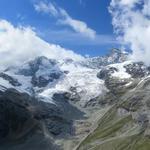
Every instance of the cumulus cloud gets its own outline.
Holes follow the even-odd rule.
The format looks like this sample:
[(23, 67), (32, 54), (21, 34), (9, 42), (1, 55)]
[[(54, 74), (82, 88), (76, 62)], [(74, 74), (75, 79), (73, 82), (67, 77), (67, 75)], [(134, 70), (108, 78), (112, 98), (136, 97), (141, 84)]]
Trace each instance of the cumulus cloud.
[(96, 33), (93, 29), (89, 28), (87, 24), (85, 22), (75, 19), (74, 19), (66, 12), (67, 11), (51, 3), (48, 3), (48, 4), (42, 1), (40, 2), (39, 3), (34, 5), (36, 11), (46, 13), (51, 15), (57, 18), (58, 19), (58, 23), (62, 25), (66, 25), (72, 28), (75, 32), (80, 33), (83, 35), (85, 35), (87, 37), (94, 39), (96, 35)]
[(67, 50), (63, 48), (58, 45), (52, 44), (50, 44), (46, 42), (39, 37), (37, 35), (35, 31), (30, 27), (24, 27), (18, 26), (20, 27), (15, 27), (9, 22), (5, 20), (0, 20), (0, 61), (1, 67), (6, 67), (12, 64), (17, 64), (21, 63), (30, 59), (32, 59), (38, 56), (45, 56), (49, 58), (56, 59), (63, 59), (70, 58), (74, 60), (79, 60), (84, 59), (83, 57), (77, 54), (70, 50)]
[(97, 34), (95, 38), (95, 39), (92, 40), (87, 37), (83, 36), (79, 33), (74, 32), (69, 30), (54, 30), (48, 29), (48, 30), (46, 29), (45, 31), (39, 32), (40, 37), (42, 37), (47, 40), (53, 42), (51, 43), (56, 43), (62, 45), (65, 43), (65, 45), (74, 46), (74, 45), (82, 47), (80, 46), (98, 46), (107, 45), (108, 47), (114, 45), (112, 46), (119, 45), (118, 41), (116, 40), (115, 36), (107, 34)]
[(150, 46), (149, 42), (150, 38), (150, 1), (148, 0), (112, 0), (110, 6), (109, 10), (112, 15), (113, 21), (112, 23), (115, 31), (122, 43), (125, 44), (129, 45), (132, 51), (131, 59), (132, 59), (135, 61), (142, 61), (146, 63), (148, 65), (150, 65), (150, 58), (149, 60), (150, 52)]
[(132, 7), (137, 0), (120, 0), (120, 2), (122, 5), (126, 5), (127, 6)]
[(51, 14), (56, 17), (59, 15), (58, 11), (52, 3), (49, 3), (47, 4), (41, 1), (42, 2), (38, 2), (40, 3), (34, 5), (35, 10), (39, 12), (42, 12)]

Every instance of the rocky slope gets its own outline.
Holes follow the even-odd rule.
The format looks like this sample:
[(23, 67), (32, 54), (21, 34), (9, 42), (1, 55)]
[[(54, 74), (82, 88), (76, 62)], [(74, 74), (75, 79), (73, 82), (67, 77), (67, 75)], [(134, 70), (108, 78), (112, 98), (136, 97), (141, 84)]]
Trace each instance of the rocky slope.
[(149, 150), (150, 144), (150, 102), (149, 98), (150, 80), (150, 68), (146, 66), (141, 62), (135, 62), (127, 61), (127, 53), (114, 49), (109, 55), (101, 57), (92, 58), (88, 58), (83, 61), (74, 61), (71, 59), (59, 60), (53, 60), (42, 56), (18, 66), (9, 67), (0, 73), (0, 138), (1, 144), (0, 149), (5, 150), (10, 150), (8, 149), (17, 150), (33, 149), (40, 150), (49, 150), (54, 149), (58, 150), (62, 149), (67, 150), (91, 150), (111, 150), (115, 149), (120, 150)]
[[(119, 65), (118, 69), (118, 64), (110, 65), (103, 69), (98, 73), (98, 77), (105, 80), (105, 84), (109, 91), (105, 96), (104, 99), (97, 97), (97, 98), (102, 106), (109, 105), (112, 107), (106, 112), (102, 118), (100, 118), (96, 127), (77, 147), (76, 149), (81, 150), (88, 150), (86, 149), (95, 150), (115, 150), (113, 149), (122, 150), (148, 150), (150, 147), (150, 111), (149, 102), (150, 104), (149, 96), (150, 80), (149, 71), (149, 67), (144, 66), (143, 63), (136, 63), (126, 62)], [(120, 66), (123, 66), (126, 72), (124, 75)], [(129, 72), (131, 74), (125, 74)]]

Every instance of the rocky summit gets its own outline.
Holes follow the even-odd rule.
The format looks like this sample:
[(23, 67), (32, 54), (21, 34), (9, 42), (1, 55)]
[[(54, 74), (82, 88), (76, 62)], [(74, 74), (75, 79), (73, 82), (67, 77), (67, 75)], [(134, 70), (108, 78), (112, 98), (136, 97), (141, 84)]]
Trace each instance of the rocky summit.
[(0, 150), (85, 150), (150, 150), (150, 67), (145, 65), (143, 62), (133, 62), (128, 59), (128, 54), (117, 49), (113, 49), (110, 54), (100, 57), (86, 58), (80, 61), (76, 61), (71, 59), (58, 59), (60, 60), (51, 59), (41, 56), (17, 66), (11, 66), (6, 68), (0, 72)]

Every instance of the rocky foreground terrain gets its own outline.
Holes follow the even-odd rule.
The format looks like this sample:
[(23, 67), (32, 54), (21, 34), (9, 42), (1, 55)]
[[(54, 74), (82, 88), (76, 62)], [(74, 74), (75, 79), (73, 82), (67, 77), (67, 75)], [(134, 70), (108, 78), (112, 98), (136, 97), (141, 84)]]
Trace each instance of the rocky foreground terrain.
[(113, 49), (109, 55), (101, 57), (87, 58), (82, 61), (74, 61), (69, 58), (61, 61), (49, 59), (42, 56), (18, 66), (11, 66), (0, 72), (0, 150), (149, 150), (150, 148), (150, 68), (141, 62), (133, 62), (128, 60), (128, 54), (115, 49)]

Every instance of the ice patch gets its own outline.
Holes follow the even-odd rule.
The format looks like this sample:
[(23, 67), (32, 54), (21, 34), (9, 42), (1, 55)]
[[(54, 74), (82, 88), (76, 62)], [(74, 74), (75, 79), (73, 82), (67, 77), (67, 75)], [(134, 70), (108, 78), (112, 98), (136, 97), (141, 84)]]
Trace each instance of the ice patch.
[(3, 79), (4, 78), (0, 78), (0, 90), (3, 91), (4, 91), (8, 88), (12, 88), (13, 87), (8, 81)]
[[(74, 66), (70, 65), (71, 69), (69, 68), (67, 68), (67, 70), (71, 71), (58, 81), (57, 84), (52, 87), (51, 87), (44, 91), (39, 95), (41, 95), (45, 97), (52, 98), (53, 94), (56, 93), (65, 92), (69, 92), (71, 87), (75, 87), (77, 92), (78, 93), (80, 97), (81, 105), (83, 105), (91, 99), (96, 97), (100, 95), (105, 93), (106, 89), (105, 84), (104, 86), (104, 81), (97, 78), (97, 76), (98, 70), (91, 69)], [(66, 67), (63, 66), (62, 68), (66, 70)]]
[(116, 71), (112, 74), (113, 77), (117, 77), (121, 79), (126, 79), (131, 78), (131, 75), (127, 73), (125, 68), (123, 67), (126, 65), (132, 63), (129, 61), (125, 61), (127, 62), (113, 64), (109, 65), (110, 67), (114, 67), (118, 70)]

